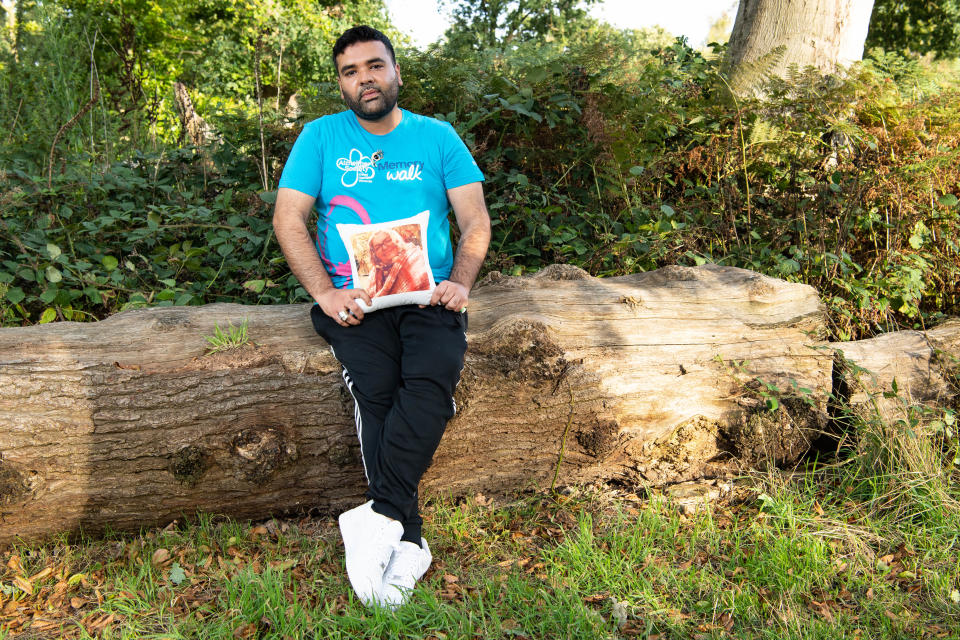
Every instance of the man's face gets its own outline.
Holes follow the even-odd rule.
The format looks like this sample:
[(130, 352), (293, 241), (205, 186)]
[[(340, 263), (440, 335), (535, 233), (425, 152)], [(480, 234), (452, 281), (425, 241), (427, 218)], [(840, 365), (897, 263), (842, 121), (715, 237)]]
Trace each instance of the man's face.
[(357, 42), (346, 48), (337, 59), (338, 81), (342, 97), (349, 108), (360, 118), (373, 121), (380, 120), (392, 111), (396, 105), (400, 86), (402, 82), (398, 67), (392, 60), (389, 52), (384, 44), (378, 41)]

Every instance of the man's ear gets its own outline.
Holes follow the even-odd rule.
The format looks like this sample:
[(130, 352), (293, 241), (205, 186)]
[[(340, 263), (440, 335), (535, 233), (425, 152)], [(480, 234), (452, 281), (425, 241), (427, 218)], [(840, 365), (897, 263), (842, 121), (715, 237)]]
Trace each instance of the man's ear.
[(402, 77), (401, 77), (399, 65), (395, 63), (395, 70), (399, 86), (403, 85)]
[(341, 98), (345, 100), (345, 96), (340, 79), (339, 74), (338, 72), (337, 82), (338, 88)]

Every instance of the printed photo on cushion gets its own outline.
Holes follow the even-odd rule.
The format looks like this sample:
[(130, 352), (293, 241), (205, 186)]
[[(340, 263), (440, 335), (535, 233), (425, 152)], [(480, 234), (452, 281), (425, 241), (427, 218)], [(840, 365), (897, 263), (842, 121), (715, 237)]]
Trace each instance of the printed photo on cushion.
[(405, 304), (428, 304), (435, 285), (428, 257), (427, 236), (428, 210), (409, 218), (376, 224), (337, 224), (336, 228), (348, 252), (354, 287), (365, 289), (374, 301), (370, 307), (358, 299), (358, 303), (365, 312)]

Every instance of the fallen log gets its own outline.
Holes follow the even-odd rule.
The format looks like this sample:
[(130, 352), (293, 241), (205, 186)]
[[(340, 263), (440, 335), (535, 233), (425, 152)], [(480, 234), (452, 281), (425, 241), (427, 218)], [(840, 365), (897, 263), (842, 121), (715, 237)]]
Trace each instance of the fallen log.
[[(423, 493), (499, 493), (513, 489), (598, 480), (658, 484), (722, 475), (745, 468), (796, 461), (826, 424), (834, 364), (821, 304), (814, 289), (739, 269), (709, 265), (695, 268), (677, 267), (617, 278), (596, 279), (573, 267), (552, 266), (531, 277), (511, 278), (495, 273), (477, 285), (471, 299), (468, 355), (456, 399), (459, 409), (423, 482)], [(215, 305), (128, 311), (98, 323), (62, 323), (0, 330), (0, 543), (42, 538), (56, 532), (122, 530), (162, 524), (203, 511), (255, 518), (304, 509), (335, 511), (359, 502), (365, 487), (352, 420), (352, 400), (340, 381), (338, 364), (309, 324), (308, 305), (263, 306)], [(207, 335), (246, 321), (250, 343), (209, 355)], [(767, 410), (774, 397), (780, 409)]]
[(920, 404), (946, 406), (956, 401), (960, 371), (960, 319), (952, 319), (928, 331), (898, 331), (859, 341), (830, 343), (829, 347), (836, 353), (834, 393), (861, 415), (876, 415), (885, 420), (895, 420), (903, 417), (910, 406)]

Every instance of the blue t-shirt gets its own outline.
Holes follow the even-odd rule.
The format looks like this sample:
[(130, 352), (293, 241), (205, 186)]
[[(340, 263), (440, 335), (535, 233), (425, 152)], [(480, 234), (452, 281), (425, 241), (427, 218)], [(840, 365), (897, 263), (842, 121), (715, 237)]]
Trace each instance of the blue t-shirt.
[(426, 243), (429, 263), (435, 283), (447, 279), (454, 263), (447, 216), (451, 207), (445, 190), (484, 180), (484, 176), (462, 141), (449, 123), (402, 110), (401, 122), (387, 135), (374, 135), (363, 129), (352, 110), (329, 115), (307, 123), (295, 143), (285, 165), (279, 184), (317, 198), (317, 249), (335, 287), (349, 288), (354, 286), (347, 249), (336, 225), (377, 224), (410, 218), (424, 211), (429, 212)]

